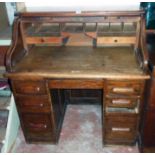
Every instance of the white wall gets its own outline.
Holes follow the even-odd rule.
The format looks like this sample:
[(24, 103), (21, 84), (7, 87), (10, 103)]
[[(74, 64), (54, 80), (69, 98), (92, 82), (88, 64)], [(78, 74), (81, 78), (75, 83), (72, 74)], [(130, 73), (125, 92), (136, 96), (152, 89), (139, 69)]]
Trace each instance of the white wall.
[(15, 3), (11, 2), (7, 2), (5, 3), (8, 17), (9, 23), (9, 25), (12, 25), (13, 23), (14, 18), (14, 14), (16, 10), (15, 5)]
[(28, 12), (29, 11), (75, 11), (79, 12), (85, 10), (87, 11), (92, 10), (92, 11), (95, 10), (125, 10), (123, 11), (130, 10), (138, 10), (139, 8), (140, 2), (132, 1), (118, 1), (100, 0), (54, 0), (50, 1), (43, 0), (45, 1), (29, 1), (25, 2), (25, 4)]

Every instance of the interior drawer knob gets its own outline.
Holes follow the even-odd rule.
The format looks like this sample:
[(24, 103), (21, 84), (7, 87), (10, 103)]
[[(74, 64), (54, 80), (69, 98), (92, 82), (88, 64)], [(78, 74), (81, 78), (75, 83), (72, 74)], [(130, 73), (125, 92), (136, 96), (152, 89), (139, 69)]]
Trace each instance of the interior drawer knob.
[(116, 39), (113, 41), (116, 43), (119, 41)]
[(41, 38), (41, 42), (45, 42), (45, 39), (43, 38)]

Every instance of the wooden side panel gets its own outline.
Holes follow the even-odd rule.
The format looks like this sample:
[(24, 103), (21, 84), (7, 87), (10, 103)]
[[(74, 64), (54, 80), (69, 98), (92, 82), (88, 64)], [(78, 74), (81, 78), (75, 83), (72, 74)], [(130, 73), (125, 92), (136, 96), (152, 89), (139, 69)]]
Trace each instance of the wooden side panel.
[(9, 47), (7, 46), (0, 46), (0, 66), (5, 66), (5, 59), (6, 53)]
[(155, 118), (155, 109), (153, 110), (151, 110), (147, 111), (145, 123), (144, 128), (143, 143), (144, 147), (155, 147), (155, 140), (154, 142), (155, 136), (155, 122), (154, 124)]
[(147, 85), (144, 98), (145, 98), (145, 105), (143, 114), (142, 119), (141, 127), (140, 144), (139, 143), (140, 151), (143, 152), (155, 152), (155, 140), (154, 142), (155, 136), (155, 104), (155, 79), (153, 76), (147, 83)]

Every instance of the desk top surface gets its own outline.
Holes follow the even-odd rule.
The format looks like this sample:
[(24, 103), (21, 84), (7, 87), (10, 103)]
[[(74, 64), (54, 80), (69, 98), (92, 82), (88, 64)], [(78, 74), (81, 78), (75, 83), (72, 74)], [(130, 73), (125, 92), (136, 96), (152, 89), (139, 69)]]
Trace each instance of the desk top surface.
[(43, 46), (45, 47), (39, 46), (35, 46), (30, 50), (28, 55), (23, 58), (14, 68), (16, 75), (28, 75), (32, 76), (36, 75), (45, 77), (58, 78), (118, 78), (136, 78), (145, 79), (149, 77), (143, 73), (136, 61), (135, 55), (134, 54), (133, 47), (99, 47), (95, 48), (91, 47), (61, 47)]

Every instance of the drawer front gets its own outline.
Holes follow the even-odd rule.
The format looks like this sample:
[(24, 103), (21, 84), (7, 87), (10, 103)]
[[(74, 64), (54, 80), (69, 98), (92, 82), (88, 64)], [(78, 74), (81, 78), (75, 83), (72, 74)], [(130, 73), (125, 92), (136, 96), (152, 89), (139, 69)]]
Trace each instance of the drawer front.
[(142, 93), (143, 89), (143, 82), (133, 81), (108, 81), (107, 83), (107, 87), (106, 94), (109, 95), (119, 95), (117, 94), (122, 95), (140, 95)]
[(113, 141), (124, 142), (130, 141), (128, 142), (134, 141), (137, 137), (137, 117), (131, 116), (133, 117), (127, 116), (122, 116), (124, 117), (119, 116), (115, 115), (117, 116), (106, 117), (105, 128), (105, 139), (110, 141), (115, 140)]
[(26, 140), (32, 142), (42, 142), (46, 141), (55, 142), (55, 137), (54, 130), (51, 120), (51, 116), (47, 114), (46, 115), (44, 114), (22, 114), (22, 118), (25, 134)]
[(51, 120), (51, 115), (49, 114), (22, 114), (22, 119), (24, 123), (24, 125), (27, 131), (32, 132), (38, 133), (43, 132), (50, 132), (48, 131), (52, 132), (53, 130), (53, 126)]
[(27, 96), (17, 96), (15, 97), (16, 101), (16, 104), (20, 112), (36, 112), (34, 113), (39, 112), (50, 112), (51, 110), (51, 106), (49, 101), (48, 96), (42, 96), (44, 95), (40, 96), (36, 95), (37, 96), (29, 96), (25, 95)]
[(120, 97), (116, 98), (106, 98), (105, 103), (107, 107), (113, 107), (128, 108), (132, 108), (136, 107), (139, 102), (139, 99), (135, 98), (123, 98)]
[(130, 143), (134, 143), (137, 137), (137, 134), (135, 130), (134, 130), (130, 127), (110, 127), (112, 128), (107, 128), (105, 132), (105, 141), (107, 142), (109, 141), (115, 143), (124, 143), (128, 142)]
[(45, 85), (45, 83), (41, 81), (13, 81), (13, 85), (16, 93), (19, 94), (36, 94), (40, 95), (41, 94), (45, 94), (47, 93)]
[(124, 114), (119, 113), (117, 114), (107, 114), (105, 115), (105, 119), (106, 123), (111, 124), (113, 122), (118, 122), (120, 124), (129, 124), (127, 123), (132, 124), (137, 124), (138, 118), (138, 114), (126, 114), (122, 113)]
[(43, 132), (39, 134), (37, 133), (27, 132), (26, 138), (25, 136), (27, 142), (31, 143), (35, 142), (34, 143), (40, 142), (39, 143), (47, 142), (48, 144), (48, 142), (52, 143), (56, 143), (56, 139), (55, 135), (54, 135), (50, 132)]
[(21, 119), (23, 126), (24, 130), (25, 134), (24, 132), (25, 137), (28, 142), (50, 142), (55, 143), (56, 137), (55, 131), (51, 120), (51, 115), (49, 114), (45, 114), (39, 113), (41, 114), (23, 114), (21, 115)]

